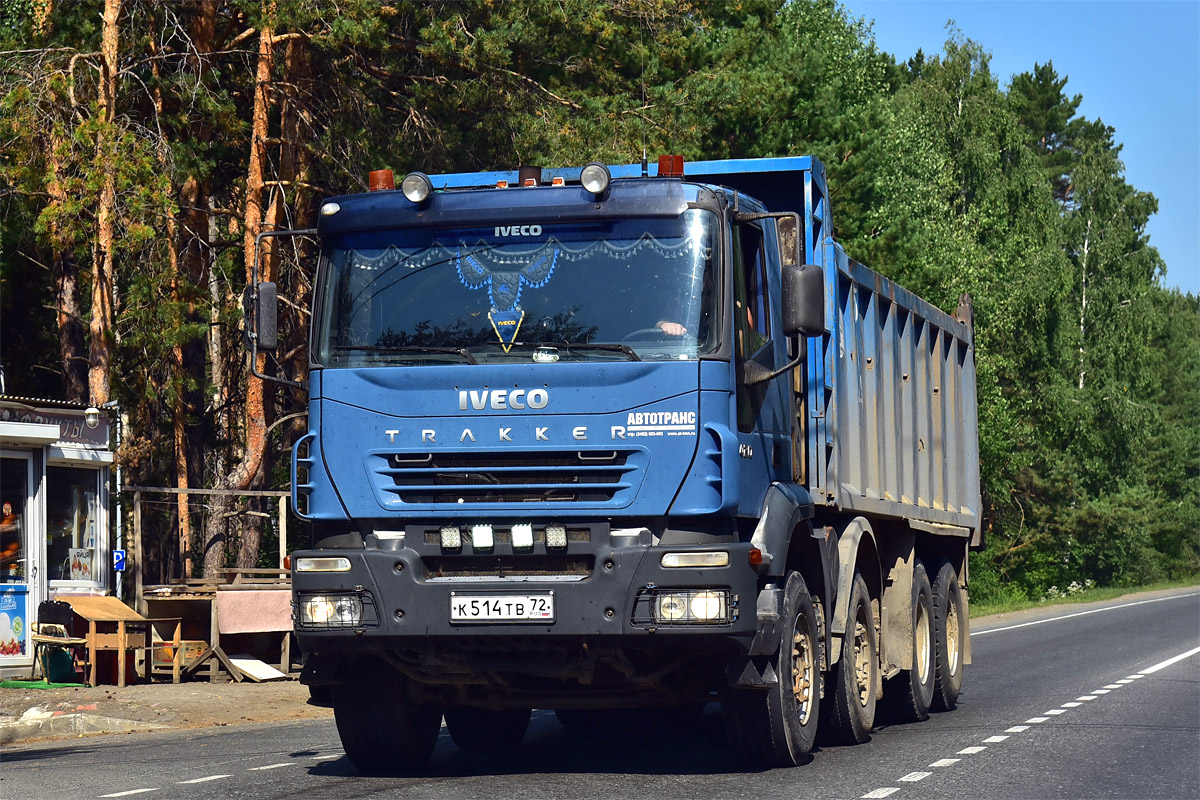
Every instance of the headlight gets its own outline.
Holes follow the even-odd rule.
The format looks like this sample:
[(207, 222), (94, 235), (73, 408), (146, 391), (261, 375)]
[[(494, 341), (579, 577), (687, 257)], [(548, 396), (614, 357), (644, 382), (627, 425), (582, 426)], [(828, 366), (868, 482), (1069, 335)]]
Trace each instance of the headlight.
[(660, 624), (726, 624), (736, 619), (735, 602), (731, 602), (729, 591), (725, 589), (690, 589), (677, 591), (660, 590), (654, 595), (653, 606), (653, 622)]
[(656, 610), (656, 616), (660, 619), (666, 621), (676, 621), (681, 620), (686, 616), (688, 605), (683, 594), (664, 594), (657, 597)]
[(363, 620), (363, 602), (357, 595), (309, 595), (299, 599), (298, 604), (300, 625), (310, 627), (359, 627)]
[(689, 607), (692, 616), (698, 620), (707, 621), (724, 620), (726, 615), (725, 610), (725, 597), (724, 592), (704, 591), (696, 594), (690, 598)]

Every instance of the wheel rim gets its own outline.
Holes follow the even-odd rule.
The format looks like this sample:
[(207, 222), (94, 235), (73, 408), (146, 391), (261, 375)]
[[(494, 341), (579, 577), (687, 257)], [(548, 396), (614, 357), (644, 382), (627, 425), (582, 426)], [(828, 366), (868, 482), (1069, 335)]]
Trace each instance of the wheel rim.
[(917, 617), (915, 626), (914, 651), (914, 659), (920, 683), (925, 684), (929, 679), (931, 670), (932, 654), (929, 611), (925, 605), (919, 603), (917, 607)]
[(870, 701), (871, 687), (871, 650), (867, 625), (861, 614), (855, 622), (854, 637), (854, 668), (857, 694), (860, 705), (865, 708)]
[[(797, 712), (801, 725), (807, 724), (812, 714), (815, 668), (813, 643), (807, 633), (807, 617), (801, 616), (797, 618), (792, 637), (792, 665), (793, 693)], [(804, 623), (804, 630), (801, 630), (801, 623)]]
[(955, 602), (948, 602), (946, 628), (948, 665), (951, 676), (956, 675), (959, 667), (959, 624)]

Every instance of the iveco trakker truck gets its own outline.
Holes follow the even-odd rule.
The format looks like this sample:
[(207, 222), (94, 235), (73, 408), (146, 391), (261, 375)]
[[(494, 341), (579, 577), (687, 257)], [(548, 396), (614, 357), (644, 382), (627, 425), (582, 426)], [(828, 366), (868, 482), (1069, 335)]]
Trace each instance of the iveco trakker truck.
[[(310, 350), (308, 431), (293, 449), (294, 512), (312, 523), (311, 548), (292, 554), (295, 632), (307, 658), (302, 680), (331, 689), (337, 727), (349, 759), (361, 769), (412, 770), (428, 760), (443, 721), (464, 750), (504, 751), (522, 740), (533, 708), (552, 709), (568, 724), (608, 709), (661, 710), (672, 720), (719, 701), (731, 745), (749, 764), (800, 764), (816, 740), (865, 742), (878, 718), (916, 720), (955, 706), (968, 662), (967, 552), (980, 538), (979, 467), (972, 316), (968, 297), (951, 316), (848, 257), (834, 238), (824, 165), (810, 157), (693, 162), (666, 156), (657, 163), (432, 176), (372, 174), (373, 192), (330, 199), (320, 207)], [(276, 288), (265, 282), (252, 287), (248, 324), (254, 353), (275, 347)]]

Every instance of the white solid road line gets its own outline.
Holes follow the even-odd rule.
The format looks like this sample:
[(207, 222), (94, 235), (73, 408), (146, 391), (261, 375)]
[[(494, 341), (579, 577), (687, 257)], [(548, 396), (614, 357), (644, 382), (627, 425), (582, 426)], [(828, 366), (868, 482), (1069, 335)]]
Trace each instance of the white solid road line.
[(1200, 647), (1198, 647), (1166, 660), (1148, 668), (1141, 670), (1141, 674), (1145, 675), (1154, 673), (1163, 669), (1200, 652)]
[(973, 637), (1037, 625), (1087, 615), (1147, 604), (1191, 597), (1200, 597), (1200, 593), (1191, 593), (1138, 601), (1100, 608), (1053, 617), (997, 628), (993, 628), (980, 631), (974, 631), (970, 634)]

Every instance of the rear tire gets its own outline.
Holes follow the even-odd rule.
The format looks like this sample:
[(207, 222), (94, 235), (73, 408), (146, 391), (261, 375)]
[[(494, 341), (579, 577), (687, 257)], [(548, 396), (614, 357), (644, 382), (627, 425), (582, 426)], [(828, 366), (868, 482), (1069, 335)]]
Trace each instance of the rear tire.
[(915, 722), (928, 720), (934, 690), (935, 668), (934, 662), (935, 645), (932, 594), (932, 589), (924, 565), (918, 559), (914, 565), (912, 583), (912, 602), (913, 662), (912, 667), (886, 682), (884, 698), (890, 717), (897, 722)]
[(531, 709), (488, 710), (469, 708), (450, 708), (445, 711), (445, 722), (452, 739), (461, 750), (474, 753), (505, 754), (514, 752), (519, 746), (525, 735), (531, 716)]
[(788, 767), (804, 763), (815, 742), (819, 716), (821, 666), (817, 622), (814, 605), (801, 575), (793, 571), (787, 578), (781, 621), (785, 624), (778, 649), (772, 658), (772, 664), (778, 677), (778, 684), (764, 689), (730, 687), (722, 701), (722, 710), (728, 738), (741, 759), (749, 765), (769, 767)]
[(342, 744), (350, 761), (360, 770), (368, 772), (405, 772), (417, 770), (428, 761), (440, 732), (441, 712), (434, 707), (413, 702), (407, 695), (408, 680), (379, 659), (359, 659), (343, 682), (334, 685), (332, 694), (335, 720)]
[(949, 711), (955, 708), (962, 689), (964, 674), (965, 633), (962, 593), (954, 568), (948, 562), (941, 565), (932, 587), (933, 615), (935, 635), (935, 678), (931, 706), (933, 711)]
[(853, 579), (849, 604), (847, 623), (839, 660), (832, 670), (832, 696), (827, 696), (829, 734), (831, 742), (841, 744), (860, 744), (869, 740), (875, 719), (879, 673), (878, 653), (875, 622), (867, 586), (861, 574), (856, 572)]

